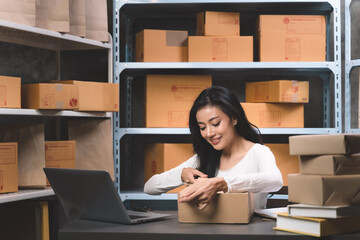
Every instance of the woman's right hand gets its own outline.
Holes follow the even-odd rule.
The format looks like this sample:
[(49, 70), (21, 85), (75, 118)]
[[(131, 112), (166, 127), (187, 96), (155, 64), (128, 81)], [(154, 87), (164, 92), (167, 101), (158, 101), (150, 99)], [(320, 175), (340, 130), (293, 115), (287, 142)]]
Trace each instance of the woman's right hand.
[(185, 184), (189, 185), (194, 183), (196, 178), (194, 177), (207, 178), (207, 175), (196, 169), (192, 168), (184, 168), (182, 171), (181, 175), (181, 179)]

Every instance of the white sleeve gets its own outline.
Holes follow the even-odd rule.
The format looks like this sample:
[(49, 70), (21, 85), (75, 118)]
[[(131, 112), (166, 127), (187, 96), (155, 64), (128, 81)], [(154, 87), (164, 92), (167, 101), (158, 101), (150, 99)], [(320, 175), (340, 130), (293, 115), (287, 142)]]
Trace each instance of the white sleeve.
[(145, 184), (144, 187), (144, 192), (148, 194), (155, 195), (159, 195), (177, 187), (178, 187), (184, 184), (181, 180), (181, 174), (183, 169), (191, 167), (192, 168), (196, 168), (198, 163), (198, 160), (197, 155), (195, 155), (189, 159), (178, 166), (172, 169), (167, 171), (160, 174), (153, 175)]
[(269, 148), (265, 146), (261, 145), (261, 147), (252, 155), (251, 164), (256, 164), (257, 172), (255, 173), (243, 174), (236, 176), (228, 176), (224, 178), (228, 186), (228, 192), (243, 192), (245, 191), (257, 193), (258, 192), (274, 192), (279, 190), (283, 185), (282, 177), (281, 173), (276, 164), (275, 158), (273, 154)]

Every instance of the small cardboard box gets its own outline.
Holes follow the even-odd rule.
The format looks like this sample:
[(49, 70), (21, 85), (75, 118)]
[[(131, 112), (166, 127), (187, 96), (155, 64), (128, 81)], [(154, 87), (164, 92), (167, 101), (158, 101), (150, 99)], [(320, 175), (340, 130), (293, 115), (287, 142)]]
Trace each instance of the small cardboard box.
[(189, 36), (189, 62), (253, 62), (253, 36), (235, 36), (231, 37), (223, 36), (215, 37), (203, 36)]
[(197, 35), (200, 36), (240, 36), (240, 14), (237, 12), (225, 12), (209, 11), (205, 11), (197, 14), (196, 18), (197, 22)]
[(21, 108), (21, 79), (17, 77), (0, 76), (0, 108)]
[[(76, 142), (74, 141), (45, 141), (45, 166), (49, 168), (67, 168), (74, 169), (76, 165)], [(47, 185), (50, 185), (48, 181), (47, 180)]]
[(332, 134), (330, 135), (309, 135), (291, 136), (289, 137), (290, 151), (290, 155), (326, 155), (349, 154), (353, 154), (360, 153), (360, 134)]
[(262, 102), (285, 103), (309, 103), (309, 82), (305, 81), (278, 80), (274, 81), (248, 82), (246, 84), (246, 102)]
[(307, 15), (260, 15), (258, 22), (258, 31), (260, 54), (260, 61), (264, 62), (285, 61), (325, 61), (326, 53), (326, 25), (325, 16)]
[(95, 82), (87, 81), (67, 80), (63, 80), (58, 83), (69, 84), (73, 84), (78, 86), (79, 90), (79, 102), (76, 109), (78, 111), (108, 111), (119, 112), (119, 83), (113, 83)]
[(189, 113), (194, 101), (203, 90), (211, 86), (212, 80), (210, 75), (147, 75), (146, 84), (146, 127), (188, 127)]
[(263, 144), (265, 145), (270, 148), (270, 149), (274, 155), (276, 160), (276, 163), (282, 175), (283, 180), (283, 184), (284, 186), (288, 186), (288, 182), (287, 178), (288, 174), (299, 173), (299, 160), (297, 156), (290, 156), (289, 151), (289, 144), (282, 144), (274, 143), (276, 144), (271, 143), (269, 144)]
[(241, 103), (247, 117), (250, 122), (258, 127), (263, 128), (304, 128), (304, 104), (283, 103), (279, 104), (265, 103)]
[[(165, 171), (167, 171), (179, 165), (183, 162), (190, 158), (194, 155), (193, 148), (192, 144), (171, 144), (155, 143), (146, 145), (145, 152), (145, 172), (144, 170), (145, 183), (151, 177), (156, 174), (159, 174)], [(182, 186), (167, 192), (170, 193), (176, 193), (182, 190), (186, 186)]]
[(360, 175), (340, 175), (336, 176), (314, 175), (288, 174), (288, 197), (289, 202), (323, 206), (328, 206), (347, 205), (360, 203)]
[(72, 110), (78, 108), (79, 90), (77, 85), (52, 83), (39, 83), (35, 84), (28, 84), (22, 86), (22, 108), (39, 109), (55, 109), (59, 110), (66, 109), (70, 109)]
[(354, 155), (331, 155), (309, 156), (300, 156), (300, 173), (303, 174), (326, 175), (341, 175), (356, 174), (360, 174), (360, 154)]
[(15, 142), (8, 142), (6, 143), (0, 143), (0, 193), (17, 192), (18, 190), (18, 148), (17, 150), (18, 144)]
[(201, 211), (196, 208), (192, 205), (188, 203), (178, 203), (178, 221), (184, 223), (241, 223), (245, 224), (249, 223), (254, 212), (254, 201), (253, 194), (248, 192), (244, 193), (237, 193), (217, 194), (209, 205), (205, 209)]
[(136, 62), (188, 62), (188, 45), (187, 41), (188, 35), (187, 31), (181, 31), (159, 30), (146, 29), (136, 34)]

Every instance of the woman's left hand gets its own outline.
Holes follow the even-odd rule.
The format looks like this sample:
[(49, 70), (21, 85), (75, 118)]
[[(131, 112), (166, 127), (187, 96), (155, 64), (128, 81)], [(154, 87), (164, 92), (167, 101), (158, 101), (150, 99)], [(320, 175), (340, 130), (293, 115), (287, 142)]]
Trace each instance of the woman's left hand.
[(194, 183), (186, 188), (180, 192), (180, 197), (179, 202), (188, 202), (194, 205), (200, 210), (205, 209), (210, 203), (215, 195), (219, 191), (227, 191), (227, 185), (223, 178), (197, 178)]

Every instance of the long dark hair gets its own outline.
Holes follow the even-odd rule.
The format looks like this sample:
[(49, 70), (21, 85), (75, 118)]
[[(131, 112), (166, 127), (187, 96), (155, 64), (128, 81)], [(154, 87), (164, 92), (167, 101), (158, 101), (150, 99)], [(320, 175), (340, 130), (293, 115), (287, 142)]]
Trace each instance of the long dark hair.
[(196, 117), (198, 111), (208, 105), (218, 107), (231, 119), (236, 119), (237, 121), (235, 128), (237, 134), (245, 139), (255, 143), (262, 143), (258, 128), (249, 122), (241, 105), (236, 96), (228, 89), (220, 86), (213, 86), (202, 91), (195, 101), (190, 111), (189, 120), (189, 126), (192, 138), (194, 151), (197, 154), (200, 161), (199, 171), (200, 171), (208, 175), (208, 177), (214, 177), (218, 170), (220, 162), (220, 158), (222, 151), (214, 149), (201, 135), (199, 126)]

